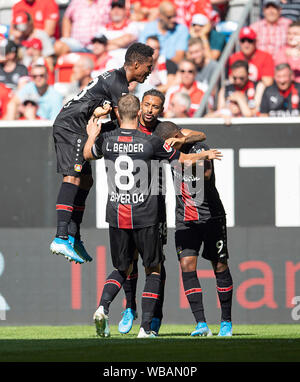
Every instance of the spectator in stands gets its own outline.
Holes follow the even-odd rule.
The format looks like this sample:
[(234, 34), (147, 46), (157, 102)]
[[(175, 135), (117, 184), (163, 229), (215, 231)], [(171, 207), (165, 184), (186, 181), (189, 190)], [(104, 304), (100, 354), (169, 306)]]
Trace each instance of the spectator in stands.
[(64, 14), (62, 21), (62, 38), (56, 41), (54, 46), (56, 55), (59, 56), (70, 52), (85, 52), (89, 51), (88, 46), (90, 44), (91, 40), (97, 33), (100, 26), (106, 24), (109, 20), (109, 15), (111, 0), (71, 0)]
[(266, 89), (263, 94), (260, 109), (260, 116), (274, 116), (278, 117), (291, 116), (300, 116), (300, 84), (295, 83), (292, 69), (286, 62), (275, 67), (275, 71), (274, 84)]
[(32, 81), (27, 84), (13, 96), (7, 107), (7, 113), (5, 119), (14, 120), (19, 117), (19, 108), (25, 100), (29, 99), (34, 100), (39, 105), (38, 114), (41, 118), (49, 120), (55, 119), (63, 104), (63, 98), (53, 87), (48, 85), (47, 70), (44, 66), (37, 66), (32, 67), (31, 73)]
[(203, 41), (198, 37), (192, 37), (188, 43), (187, 58), (192, 61), (193, 61), (197, 68), (196, 81), (204, 83), (208, 85), (211, 78), (218, 65), (216, 61), (211, 59), (205, 55), (205, 51)]
[(190, 27), (193, 15), (201, 13), (207, 16), (209, 20), (213, 21), (212, 20), (214, 13), (210, 0), (171, 0), (176, 8), (177, 12), (177, 22), (185, 25), (188, 27)]
[(190, 116), (191, 100), (190, 96), (186, 93), (182, 92), (177, 92), (179, 93), (175, 93), (170, 102), (168, 110), (166, 114), (168, 118), (189, 118)]
[(28, 72), (26, 67), (18, 62), (18, 46), (12, 41), (3, 39), (0, 43), (0, 82), (4, 83), (7, 87), (13, 89), (11, 90), (16, 90), (19, 84), (20, 79), (23, 77), (28, 76)]
[(275, 57), (275, 64), (276, 66), (282, 63), (288, 63), (293, 71), (294, 73), (294, 78), (296, 82), (300, 83), (300, 20), (292, 23), (289, 27), (287, 35), (287, 44), (279, 50)]
[(157, 19), (159, 14), (159, 7), (162, 0), (131, 0), (132, 7), (131, 12), (131, 20), (139, 22), (144, 21), (153, 21)]
[[(26, 12), (30, 14), (34, 24), (34, 29), (44, 30), (50, 37), (54, 37), (58, 27), (59, 15), (59, 11), (58, 6), (55, 0), (19, 0), (12, 8), (12, 19), (14, 20), (16, 15), (20, 12)], [(11, 28), (14, 28), (14, 23), (12, 23)]]
[(81, 56), (75, 63), (73, 67), (72, 72), (70, 83), (56, 83), (54, 88), (58, 91), (63, 95), (64, 99), (64, 104), (66, 103), (79, 93), (92, 79), (92, 73), (94, 69), (94, 61), (90, 57), (86, 56)]
[(259, 107), (261, 96), (264, 87), (261, 82), (258, 85), (249, 79), (249, 69), (247, 61), (238, 60), (232, 64), (231, 69), (232, 76), (231, 74), (232, 83), (226, 85), (220, 89), (218, 96), (218, 105), (217, 109), (219, 112), (224, 109), (226, 109), (230, 101), (237, 103), (241, 111), (242, 117), (251, 117), (256, 115)]
[[(229, 57), (229, 69), (235, 61), (244, 60), (248, 62), (249, 68), (249, 79), (255, 82), (262, 81), (265, 86), (269, 86), (273, 84), (274, 70), (274, 62), (272, 56), (268, 53), (260, 50), (256, 48), (256, 34), (253, 29), (249, 27), (245, 27), (241, 29), (239, 36), (240, 47), (240, 51), (235, 53)], [(229, 70), (229, 75), (231, 74)]]
[(180, 81), (179, 85), (177, 85), (170, 87), (166, 94), (165, 109), (165, 117), (169, 117), (169, 113), (172, 113), (170, 107), (172, 99), (175, 94), (179, 92), (183, 92), (187, 93), (190, 97), (191, 101), (191, 105), (189, 111), (189, 115), (191, 118), (199, 107), (202, 98), (207, 87), (200, 83), (196, 81), (196, 72), (197, 74), (196, 65), (192, 61), (185, 59), (179, 64), (179, 73)]
[(137, 85), (134, 92), (137, 97), (141, 97), (147, 91), (154, 88), (165, 94), (170, 87), (175, 84), (177, 69), (177, 65), (172, 61), (165, 58), (164, 56), (160, 55), (160, 45), (159, 40), (157, 36), (149, 36), (145, 43), (154, 50), (153, 59), (153, 68), (151, 73), (144, 83)]
[(43, 48), (42, 53), (43, 57), (47, 57), (50, 62), (54, 53), (53, 45), (51, 40), (47, 33), (43, 30), (39, 29), (34, 29), (33, 21), (29, 13), (22, 11), (14, 14), (13, 24), (14, 26), (11, 36), (16, 44), (21, 45), (27, 40), (34, 38), (38, 38), (42, 43)]
[(238, 100), (234, 100), (234, 97), (228, 99), (224, 108), (214, 111), (208, 113), (203, 117), (208, 118), (223, 118), (224, 120), (225, 125), (231, 125), (232, 121), (232, 118), (238, 118), (243, 117), (242, 109), (244, 108), (243, 103), (239, 97)]
[(5, 85), (4, 83), (0, 82), (0, 119), (4, 119), (2, 118), (6, 115), (7, 107), (7, 106), (13, 94), (12, 90)]
[(292, 21), (289, 19), (281, 17), (281, 7), (280, 0), (263, 0), (263, 9), (264, 19), (257, 21), (250, 26), (256, 33), (257, 36), (256, 45), (258, 49), (269, 53), (273, 56), (273, 60), (280, 48), (286, 44), (287, 33), (288, 27)]
[(95, 57), (95, 64), (94, 69), (91, 75), (93, 79), (105, 71), (117, 68), (122, 66), (123, 62), (115, 57), (113, 57), (107, 49), (107, 38), (103, 35), (96, 35), (91, 42), (91, 50)]
[(213, 28), (211, 23), (207, 16), (203, 14), (195, 14), (192, 19), (190, 30), (190, 36), (195, 37), (201, 38), (204, 45), (206, 58), (207, 57), (211, 59), (218, 60), (226, 43), (225, 37), (222, 33), (218, 32)]
[(32, 66), (37, 65), (41, 65), (46, 67), (48, 75), (48, 84), (53, 86), (54, 82), (54, 71), (53, 64), (52, 60), (48, 60), (42, 56), (42, 52), (43, 48), (41, 40), (36, 38), (32, 38), (24, 41), (22, 44), (26, 48), (25, 52), (23, 56), (23, 62), (31, 73)]
[(140, 38), (140, 42), (145, 43), (148, 37), (155, 35), (159, 38), (161, 53), (166, 58), (178, 63), (182, 60), (187, 49), (189, 35), (188, 28), (184, 25), (180, 24), (176, 22), (176, 8), (171, 2), (165, 1), (161, 3), (159, 10), (159, 15), (158, 19), (146, 24), (144, 29), (141, 34)]
[(41, 117), (37, 115), (38, 109), (38, 103), (33, 99), (26, 99), (19, 108), (20, 116), (18, 119), (19, 120), (39, 120), (43, 119)]
[(282, 16), (292, 20), (293, 21), (298, 21), (300, 18), (300, 0), (281, 0), (281, 8), (282, 8), (281, 12)]
[(108, 39), (107, 50), (115, 57), (122, 57), (122, 62), (125, 56), (126, 50), (133, 42), (137, 41), (139, 33), (139, 29), (137, 23), (130, 21), (127, 12), (124, 0), (113, 0), (111, 4), (110, 17), (110, 22), (103, 26), (98, 29), (98, 34), (103, 35)]

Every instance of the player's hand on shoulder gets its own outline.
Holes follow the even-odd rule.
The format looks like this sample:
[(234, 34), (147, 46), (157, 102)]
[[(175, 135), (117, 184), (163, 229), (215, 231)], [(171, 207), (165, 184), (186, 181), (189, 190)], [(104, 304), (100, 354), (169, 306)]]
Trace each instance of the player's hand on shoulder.
[(221, 159), (223, 156), (221, 152), (219, 150), (215, 149), (212, 149), (204, 151), (206, 153), (207, 157), (206, 159), (212, 160), (214, 159), (221, 160)]
[(103, 106), (100, 106), (95, 109), (93, 113), (93, 117), (95, 118), (99, 118), (103, 117), (107, 115), (111, 112), (112, 108), (110, 104), (111, 103), (104, 103)]
[(186, 139), (185, 137), (180, 138), (176, 138), (173, 137), (169, 138), (165, 141), (165, 142), (171, 146), (172, 147), (178, 150), (179, 149), (180, 149), (183, 144), (184, 144)]
[(95, 138), (99, 135), (101, 131), (101, 127), (102, 125), (100, 121), (96, 118), (93, 117), (95, 116), (92, 116), (89, 121), (86, 128), (88, 136), (91, 137), (95, 137)]

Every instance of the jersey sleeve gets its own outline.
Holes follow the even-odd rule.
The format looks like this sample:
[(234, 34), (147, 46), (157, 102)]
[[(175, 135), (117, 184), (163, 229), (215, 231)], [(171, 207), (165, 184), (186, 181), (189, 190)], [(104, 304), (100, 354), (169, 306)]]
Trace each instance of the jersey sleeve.
[(114, 75), (114, 80), (110, 87), (110, 93), (113, 107), (117, 107), (118, 101), (121, 96), (129, 93), (128, 87), (125, 82), (121, 82), (119, 78), (118, 79), (118, 74), (116, 74), (116, 78)]
[(154, 157), (154, 159), (162, 160), (166, 160), (170, 162), (173, 160), (177, 160), (180, 156), (180, 152), (175, 149), (167, 143), (162, 140), (156, 136), (152, 135), (151, 138), (151, 143), (153, 147)]
[(105, 135), (101, 134), (100, 135), (96, 140), (94, 144), (91, 149), (93, 157), (96, 159), (100, 159), (103, 155), (103, 150), (104, 136)]

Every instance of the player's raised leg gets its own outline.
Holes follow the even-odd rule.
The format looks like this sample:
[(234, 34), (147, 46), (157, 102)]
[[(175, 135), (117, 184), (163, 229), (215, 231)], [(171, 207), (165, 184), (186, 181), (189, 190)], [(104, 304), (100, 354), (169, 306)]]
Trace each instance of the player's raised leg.
[(56, 207), (57, 215), (57, 229), (56, 236), (50, 245), (50, 249), (52, 253), (56, 254), (60, 254), (66, 257), (70, 261), (74, 261), (80, 263), (84, 262), (77, 254), (69, 240), (68, 233), (68, 226), (70, 222), (74, 207), (74, 202), (78, 189), (79, 180), (76, 178), (72, 179), (73, 183), (71, 181), (70, 177), (64, 177), (64, 181), (62, 184), (58, 195)]
[(68, 226), (69, 241), (72, 243), (75, 250), (79, 257), (81, 257), (84, 261), (88, 262), (92, 261), (92, 257), (88, 254), (81, 239), (80, 228), (82, 222), (85, 209), (85, 203), (88, 196), (90, 190), (93, 184), (93, 179), (91, 174), (82, 174), (80, 178), (80, 185), (74, 201), (74, 208), (72, 213), (70, 222)]

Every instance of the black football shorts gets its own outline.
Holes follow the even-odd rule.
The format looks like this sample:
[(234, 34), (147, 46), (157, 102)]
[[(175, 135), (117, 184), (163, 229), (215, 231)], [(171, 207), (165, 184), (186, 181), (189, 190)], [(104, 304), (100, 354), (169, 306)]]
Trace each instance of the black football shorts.
[(162, 254), (161, 243), (158, 224), (151, 226), (142, 228), (130, 229), (122, 229), (110, 226), (109, 228), (110, 244), (111, 254), (113, 266), (120, 271), (126, 271), (129, 267), (133, 260), (136, 248), (141, 255), (144, 267), (154, 267), (161, 263), (162, 259)]
[(57, 159), (57, 172), (66, 176), (68, 175), (78, 177), (82, 174), (91, 174), (92, 172), (90, 162), (85, 160), (83, 156), (83, 149), (87, 139), (87, 137), (85, 136), (72, 133), (58, 126), (54, 125), (53, 130), (53, 136), (54, 140)]
[(205, 222), (196, 224), (191, 222), (184, 229), (176, 230), (175, 235), (175, 242), (178, 259), (179, 260), (184, 257), (191, 256), (198, 256), (203, 243), (203, 248), (202, 257), (211, 261), (225, 263), (229, 257), (227, 245), (227, 238), (226, 217), (218, 217), (216, 218), (212, 218)]

